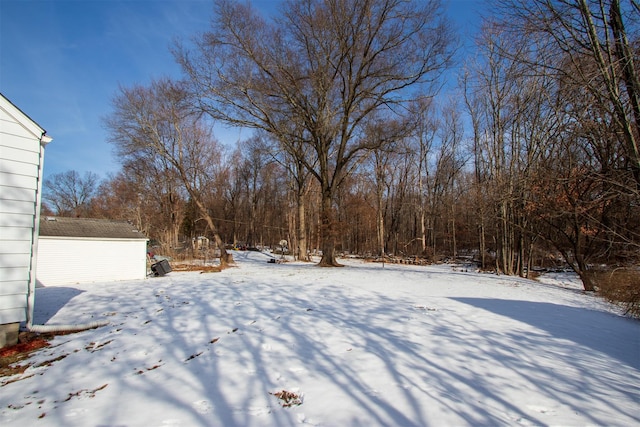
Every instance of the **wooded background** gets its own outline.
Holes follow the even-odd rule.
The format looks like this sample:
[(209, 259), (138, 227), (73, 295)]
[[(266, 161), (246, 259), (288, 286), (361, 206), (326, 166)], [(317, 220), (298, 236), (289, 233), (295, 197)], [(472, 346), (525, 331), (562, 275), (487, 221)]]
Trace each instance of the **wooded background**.
[[(123, 169), (105, 179), (72, 171), (52, 176), (45, 184), (45, 214), (126, 219), (151, 238), (157, 252), (173, 256), (200, 256), (192, 243), (199, 236), (207, 236), (224, 252), (224, 246), (273, 247), (286, 238), (291, 252), (301, 260), (318, 251), (325, 265), (336, 265), (334, 255), (342, 253), (374, 257), (412, 257), (431, 261), (473, 259), (483, 269), (525, 276), (536, 267), (571, 266), (582, 278), (586, 290), (596, 289), (598, 274), (638, 266), (640, 255), (640, 84), (637, 66), (640, 54), (640, 6), (636, 0), (496, 0), (487, 11), (473, 50), (459, 60), (457, 37), (437, 1), (406, 2), (397, 0), (303, 0), (284, 3), (282, 17), (267, 21), (243, 2), (217, 1), (211, 31), (173, 50), (184, 71), (184, 80), (159, 79), (147, 86), (124, 87), (113, 98), (113, 111), (104, 121)], [(213, 122), (253, 129), (251, 137), (234, 145), (220, 143), (212, 132)]]

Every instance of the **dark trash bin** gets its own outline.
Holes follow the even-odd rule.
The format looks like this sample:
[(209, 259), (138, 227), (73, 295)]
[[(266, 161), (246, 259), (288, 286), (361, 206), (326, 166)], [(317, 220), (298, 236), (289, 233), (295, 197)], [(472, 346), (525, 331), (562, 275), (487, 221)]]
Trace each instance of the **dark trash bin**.
[(154, 276), (163, 276), (168, 273), (172, 271), (169, 262), (165, 259), (151, 265), (151, 269), (154, 274)]

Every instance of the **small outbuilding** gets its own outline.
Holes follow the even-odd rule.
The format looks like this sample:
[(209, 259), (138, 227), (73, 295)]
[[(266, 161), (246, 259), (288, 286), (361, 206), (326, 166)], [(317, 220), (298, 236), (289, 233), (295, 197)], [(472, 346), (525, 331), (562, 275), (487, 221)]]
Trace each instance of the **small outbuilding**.
[(44, 286), (111, 281), (144, 279), (147, 275), (147, 237), (128, 222), (102, 219), (55, 217), (42, 217), (40, 221), (36, 276), (38, 284)]

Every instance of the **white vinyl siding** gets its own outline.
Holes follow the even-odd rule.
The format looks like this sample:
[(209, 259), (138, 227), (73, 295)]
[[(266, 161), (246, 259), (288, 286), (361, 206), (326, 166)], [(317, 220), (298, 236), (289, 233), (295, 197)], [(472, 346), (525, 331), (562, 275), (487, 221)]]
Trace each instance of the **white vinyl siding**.
[(29, 292), (32, 249), (38, 206), (38, 181), (40, 170), (41, 138), (44, 132), (40, 127), (4, 98), (0, 95), (0, 324), (13, 323), (25, 321), (27, 314), (27, 300)]
[[(33, 176), (37, 177), (38, 171), (38, 165), (34, 164), (11, 160), (6, 158), (0, 158), (0, 173), (16, 174), (23, 175)], [(36, 162), (39, 156), (36, 156)], [(3, 149), (3, 154), (5, 154)]]
[[(7, 163), (11, 162), (31, 164), (38, 161), (39, 153), (35, 151), (28, 149), (22, 149), (17, 146), (9, 139), (12, 137), (5, 136), (1, 144), (2, 146), (3, 158), (6, 159)], [(19, 141), (26, 143), (30, 142), (28, 138), (23, 138)]]
[(38, 283), (45, 286), (66, 285), (77, 283), (106, 282), (111, 281), (144, 279), (146, 275), (146, 239), (122, 239), (72, 238), (40, 236), (38, 246), (38, 254), (36, 274)]

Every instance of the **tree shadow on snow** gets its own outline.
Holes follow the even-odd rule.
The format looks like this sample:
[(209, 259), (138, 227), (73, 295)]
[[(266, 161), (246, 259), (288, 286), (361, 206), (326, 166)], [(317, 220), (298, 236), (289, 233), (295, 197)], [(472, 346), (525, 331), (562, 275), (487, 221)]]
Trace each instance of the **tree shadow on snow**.
[[(172, 275), (120, 291), (115, 284), (110, 292), (88, 293), (79, 303), (96, 313), (110, 313), (112, 324), (89, 335), (92, 342), (105, 344), (91, 356), (100, 359), (101, 378), (110, 377), (109, 390), (126, 390), (128, 396), (144, 396), (190, 418), (192, 425), (254, 426), (271, 425), (286, 426), (315, 421), (300, 416), (327, 418), (315, 420), (323, 425), (386, 425), (423, 426), (438, 423), (462, 425), (509, 425), (522, 418), (540, 426), (545, 422), (512, 401), (509, 395), (509, 381), (514, 372), (528, 377), (529, 383), (559, 402), (575, 402), (580, 392), (591, 393), (589, 386), (557, 390), (546, 385), (563, 374), (508, 355), (512, 351), (527, 347), (544, 348), (548, 337), (520, 337), (515, 330), (493, 331), (490, 326), (465, 324), (468, 310), (454, 311), (443, 298), (443, 310), (428, 311), (419, 307), (411, 296), (390, 297), (378, 292), (357, 290), (341, 285), (335, 270), (319, 270), (317, 275), (298, 275), (300, 266), (268, 265), (262, 256), (258, 260), (267, 269), (278, 268), (282, 273), (279, 277), (269, 273), (261, 277), (258, 269), (245, 274), (241, 268), (205, 276), (189, 273)], [(589, 336), (589, 327), (578, 323), (592, 321), (595, 317), (582, 318), (580, 310), (552, 304), (466, 298), (450, 298), (455, 301), (532, 325), (562, 340), (578, 340), (578, 344), (638, 367), (623, 349), (612, 349), (606, 338)], [(36, 295), (37, 320), (44, 322), (81, 291), (71, 288), (42, 288)], [(308, 414), (305, 403), (299, 408), (280, 408), (272, 392), (299, 386), (305, 400), (326, 402), (325, 414)], [(113, 414), (106, 410), (95, 420), (118, 420), (118, 405), (126, 405), (125, 397), (113, 395)], [(489, 380), (497, 363), (509, 372), (499, 381)], [(139, 337), (136, 348), (123, 348), (134, 336)], [(607, 424), (607, 420), (592, 418), (594, 424)], [(366, 266), (367, 275), (378, 266)], [(74, 353), (67, 358), (72, 369)], [(198, 401), (190, 401), (196, 393)]]

